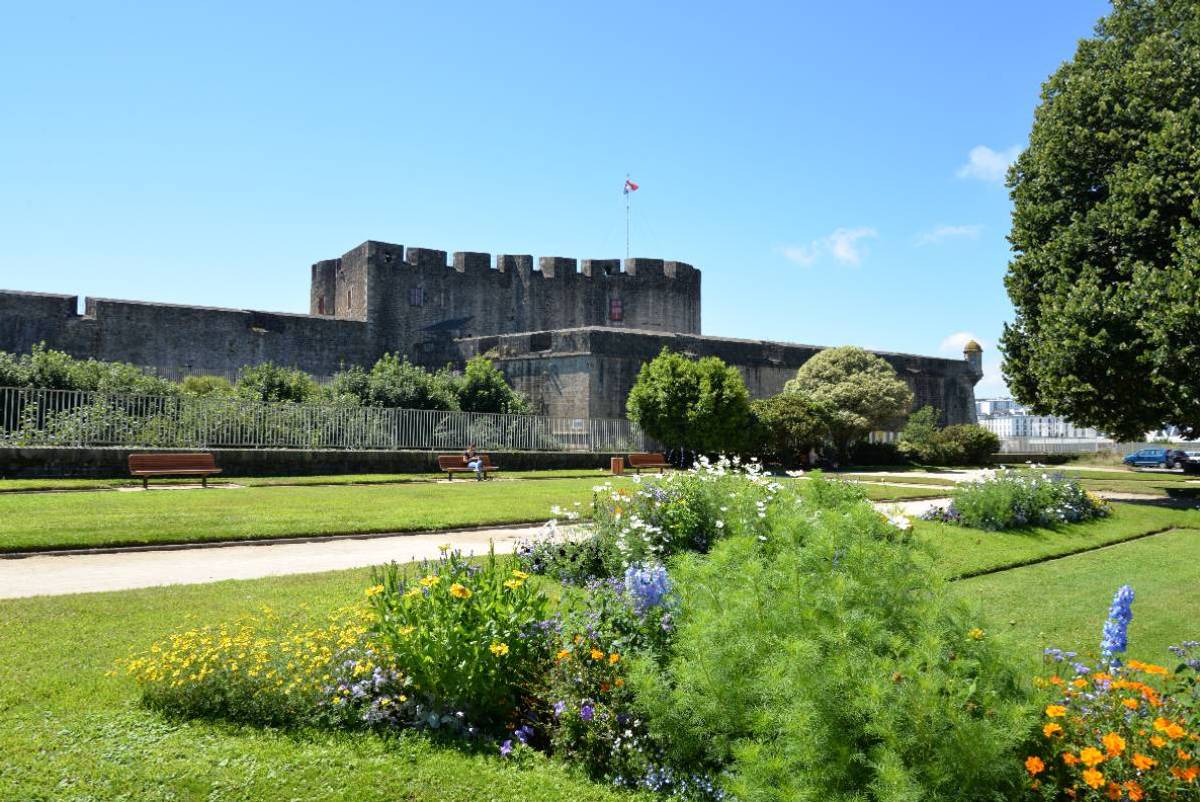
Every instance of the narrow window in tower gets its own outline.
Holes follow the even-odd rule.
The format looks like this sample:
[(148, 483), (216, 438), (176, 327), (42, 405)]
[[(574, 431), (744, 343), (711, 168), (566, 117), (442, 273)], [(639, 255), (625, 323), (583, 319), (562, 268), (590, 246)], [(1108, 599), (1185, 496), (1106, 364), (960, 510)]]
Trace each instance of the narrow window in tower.
[(317, 312), (320, 316), (325, 314), (325, 299), (323, 295), (318, 297)]
[(621, 299), (617, 298), (612, 298), (610, 301), (609, 317), (610, 321), (618, 322), (623, 320), (623, 304)]
[(425, 298), (424, 289), (420, 287), (409, 288), (409, 302), (410, 306), (423, 306)]
[(353, 305), (352, 300), (352, 290), (348, 288), (347, 293), (347, 310), (351, 309)]

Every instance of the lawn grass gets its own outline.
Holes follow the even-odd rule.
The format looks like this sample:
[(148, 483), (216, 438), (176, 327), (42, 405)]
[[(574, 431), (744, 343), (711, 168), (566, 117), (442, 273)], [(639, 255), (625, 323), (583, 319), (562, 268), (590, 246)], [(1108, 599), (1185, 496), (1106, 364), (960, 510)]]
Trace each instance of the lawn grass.
[[(126, 493), (105, 492), (0, 494), (0, 552), (165, 544), (360, 533), (439, 530), (461, 527), (535, 522), (550, 518), (552, 506), (578, 504), (585, 515), (589, 510), (593, 488), (602, 477), (524, 481), (455, 482), (296, 487), (292, 486)], [(898, 500), (931, 495), (928, 489), (865, 486), (872, 500)], [(614, 478), (617, 484), (631, 484), (629, 478)]]
[(958, 485), (956, 480), (939, 477), (917, 476), (896, 476), (868, 473), (848, 473), (844, 474), (836, 474), (837, 478), (849, 481), (856, 481), (868, 483), (880, 483), (903, 484), (932, 485), (951, 487)]
[(435, 746), (421, 736), (382, 737), (363, 733), (291, 732), (205, 721), (173, 721), (139, 707), (135, 686), (122, 676), (105, 676), (118, 660), (181, 628), (228, 621), (266, 606), (314, 617), (359, 597), (367, 581), (366, 570), (86, 595), (0, 601), (0, 800), (140, 800), (251, 800), (465, 802), (485, 800), (636, 800), (640, 798), (585, 781), (546, 759), (534, 758), (522, 769), (504, 763), (489, 749), (482, 754)]
[(1078, 651), (1094, 660), (1098, 652), (1102, 626), (1114, 593), (1122, 585), (1131, 584), (1136, 594), (1129, 634), (1129, 656), (1161, 663), (1173, 659), (1165, 650), (1168, 645), (1200, 637), (1200, 539), (1200, 531), (1182, 529), (1099, 550), (954, 583), (957, 593), (980, 604), (995, 631), (1006, 632), (1026, 651), (1037, 657), (1046, 646)]
[[(220, 475), (212, 478), (213, 483), (231, 483), (250, 487), (292, 485), (296, 486), (366, 484), (387, 484), (440, 481), (447, 477), (444, 473), (348, 474), (303, 476), (242, 477)], [(128, 477), (114, 478), (78, 478), (0, 479), (0, 493), (60, 490), (99, 490), (141, 486), (141, 480)], [(530, 479), (581, 478), (586, 477), (603, 478), (612, 475), (605, 469), (562, 469), (554, 470), (520, 471), (504, 472), (495, 476), (497, 480)], [(151, 480), (153, 486), (168, 485), (196, 484), (195, 478), (164, 478)]]
[(1168, 509), (1143, 505), (1114, 503), (1111, 516), (1077, 524), (992, 532), (921, 520), (914, 521), (914, 533), (934, 546), (939, 571), (948, 578), (958, 578), (1087, 550), (1172, 528), (1200, 528), (1200, 511)]
[(140, 493), (76, 493), (20, 494), (0, 497), (0, 551), (158, 544), (355, 533), (434, 530), (471, 526), (527, 522), (548, 519), (552, 505), (579, 502), (585, 512), (589, 507), (596, 479), (558, 479), (545, 481), (420, 483), (332, 487), (258, 487), (230, 490), (195, 490)]

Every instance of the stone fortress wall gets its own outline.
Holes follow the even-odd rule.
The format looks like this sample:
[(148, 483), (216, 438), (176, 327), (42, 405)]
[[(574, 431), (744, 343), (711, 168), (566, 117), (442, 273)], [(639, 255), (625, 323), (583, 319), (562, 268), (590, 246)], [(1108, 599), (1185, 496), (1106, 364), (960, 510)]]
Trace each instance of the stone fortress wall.
[[(339, 257), (312, 265), (309, 315), (87, 298), (79, 315), (76, 296), (0, 291), (0, 350), (23, 353), (39, 342), (82, 358), (129, 362), (169, 373), (233, 375), (240, 367), (270, 361), (325, 377), (351, 365), (369, 366), (385, 353), (399, 353), (428, 368), (461, 364), (475, 354), (488, 354), (542, 413), (575, 417), (624, 417), (626, 397), (642, 364), (666, 347), (697, 356), (716, 355), (740, 370), (755, 398), (775, 393), (820, 346), (701, 336), (701, 273), (689, 264), (653, 259), (593, 260), (541, 257), (502, 254), (493, 259), (485, 253), (441, 251), (369, 241)], [(949, 424), (975, 421), (973, 386), (983, 376), (978, 351), (961, 360), (882, 353), (914, 390), (918, 406), (928, 403), (938, 407)]]

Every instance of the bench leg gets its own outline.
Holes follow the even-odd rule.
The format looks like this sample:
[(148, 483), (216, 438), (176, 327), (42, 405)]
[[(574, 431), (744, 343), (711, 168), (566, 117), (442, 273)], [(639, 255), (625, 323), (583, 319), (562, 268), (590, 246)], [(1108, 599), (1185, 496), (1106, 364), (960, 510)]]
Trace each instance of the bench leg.
[(207, 476), (202, 476), (202, 489), (206, 489), (207, 487)]
[(148, 477), (143, 477), (143, 488), (144, 490), (148, 490)]
[(453, 473), (451, 472), (447, 472), (448, 480), (449, 481), (453, 481)]

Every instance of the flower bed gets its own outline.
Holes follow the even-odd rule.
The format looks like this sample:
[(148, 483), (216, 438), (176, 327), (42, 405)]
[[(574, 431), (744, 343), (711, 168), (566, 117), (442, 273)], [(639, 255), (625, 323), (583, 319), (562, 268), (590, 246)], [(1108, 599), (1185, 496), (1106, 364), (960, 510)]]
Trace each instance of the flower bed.
[(1084, 521), (1110, 514), (1107, 506), (1103, 500), (1084, 490), (1076, 480), (1059, 473), (1048, 473), (1035, 470), (1000, 470), (986, 474), (981, 480), (960, 484), (954, 492), (949, 507), (934, 507), (923, 515), (924, 519), (993, 531), (1029, 526), (1043, 526)]
[(1078, 660), (1076, 653), (1047, 648), (1045, 656), (1050, 673), (1036, 682), (1045, 692), (1042, 724), (1025, 761), (1031, 791), (1039, 798), (1046, 800), (1180, 800), (1200, 798), (1200, 659), (1195, 652), (1200, 643), (1193, 641), (1170, 648), (1179, 662), (1175, 669), (1134, 660), (1123, 663), (1118, 656), (1125, 651), (1125, 632), (1131, 616), (1132, 589), (1125, 587), (1118, 592), (1104, 628), (1100, 664), (1092, 667)]

